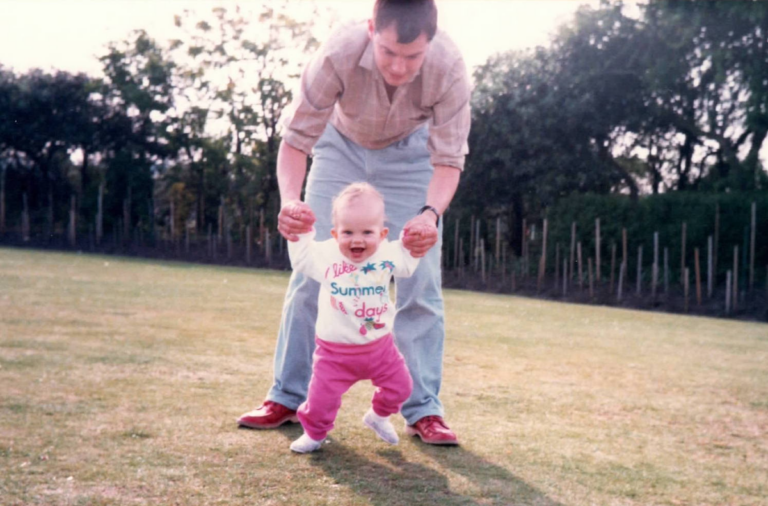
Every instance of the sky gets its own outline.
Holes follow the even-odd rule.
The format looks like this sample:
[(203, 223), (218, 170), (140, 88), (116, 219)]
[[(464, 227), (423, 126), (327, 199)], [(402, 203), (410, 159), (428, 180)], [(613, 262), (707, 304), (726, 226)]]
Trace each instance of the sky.
[[(176, 37), (173, 17), (187, 8), (203, 14), (216, 6), (233, 7), (236, 3), (245, 8), (262, 2), (247, 0), (237, 2), (229, 0), (0, 0), (0, 64), (22, 73), (34, 67), (49, 71), (54, 69), (100, 75), (100, 65), (96, 56), (105, 54), (107, 43), (125, 39), (132, 30), (143, 29), (160, 42)], [(484, 63), (489, 56), (501, 51), (547, 46), (558, 25), (569, 21), (580, 5), (598, 6), (600, 0), (437, 0), (440, 28), (448, 32), (461, 49), (469, 68)], [(315, 5), (330, 11), (336, 22), (347, 19), (364, 19), (369, 17), (374, 0), (290, 0), (290, 13), (300, 19), (310, 16)], [(317, 34), (321, 41), (328, 31), (327, 24), (318, 27)]]

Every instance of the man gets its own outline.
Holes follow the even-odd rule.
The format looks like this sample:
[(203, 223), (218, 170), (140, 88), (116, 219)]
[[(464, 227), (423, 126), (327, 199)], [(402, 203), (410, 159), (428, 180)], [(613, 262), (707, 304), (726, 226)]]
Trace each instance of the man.
[[(315, 227), (317, 240), (330, 238), (332, 198), (348, 184), (357, 181), (369, 182), (384, 196), (389, 228), (394, 238), (411, 227), (425, 225), (430, 232), (404, 238), (404, 245), (422, 261), (412, 278), (397, 281), (397, 315), (393, 329), (398, 347), (405, 358), (414, 383), (413, 393), (402, 407), (407, 432), (430, 444), (457, 445), (457, 437), (443, 421), (443, 408), (438, 398), (442, 376), (444, 321), (440, 266), (440, 217), (454, 196), (468, 149), (470, 83), (460, 51), (444, 33), (437, 31), (437, 11), (433, 0), (375, 0), (373, 20), (344, 28), (333, 35), (303, 72), (300, 92), (281, 121), (285, 131), (278, 155), (277, 171), (282, 207), (278, 217), (278, 230), (290, 242)], [(275, 381), (263, 405), (239, 418), (239, 426), (265, 429), (296, 421), (296, 409), (305, 399), (311, 372), (318, 290), (318, 283), (294, 272), (287, 291), (275, 355)], [(307, 171), (307, 155), (311, 152), (314, 157), (306, 188), (305, 202), (301, 202), (301, 190)], [(286, 208), (302, 207), (301, 219), (294, 219)]]

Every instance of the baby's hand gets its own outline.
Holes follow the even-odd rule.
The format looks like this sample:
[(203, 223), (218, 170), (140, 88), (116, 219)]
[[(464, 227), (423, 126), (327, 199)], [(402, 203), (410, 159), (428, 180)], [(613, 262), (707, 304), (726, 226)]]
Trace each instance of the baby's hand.
[(424, 238), (429, 231), (427, 227), (423, 225), (416, 225), (408, 227), (404, 230), (404, 237), (407, 237), (412, 240)]
[(285, 211), (288, 217), (292, 218), (294, 220), (300, 221), (304, 221), (303, 218), (306, 212), (302, 205), (298, 203), (290, 203), (284, 207)]
[(283, 236), (290, 241), (294, 241), (298, 240), (297, 234), (301, 234), (310, 232), (315, 221), (315, 216), (311, 209), (306, 203), (296, 200), (285, 203), (281, 209), (278, 218), (278, 229)]
[(413, 218), (404, 226), (403, 241), (403, 245), (411, 254), (414, 258), (421, 258), (437, 243), (438, 237), (438, 230), (435, 225), (431, 222), (431, 218), (422, 214)]

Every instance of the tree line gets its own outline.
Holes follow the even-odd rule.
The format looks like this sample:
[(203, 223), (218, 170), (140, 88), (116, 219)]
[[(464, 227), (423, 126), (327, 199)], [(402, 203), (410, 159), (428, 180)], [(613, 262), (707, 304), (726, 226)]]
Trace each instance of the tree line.
[(187, 11), (174, 19), (180, 37), (163, 45), (140, 29), (125, 40), (112, 43), (100, 60), (104, 74), (99, 78), (65, 72), (46, 73), (36, 69), (22, 75), (0, 66), (0, 177), (3, 212), (0, 221), (0, 232), (17, 227), (27, 209), (32, 230), (44, 239), (66, 228), (73, 195), (81, 230), (92, 228), (97, 217), (106, 231), (139, 227), (148, 238), (159, 230), (174, 230), (180, 234), (188, 228), (200, 233), (212, 227), (218, 233), (225, 215), (228, 227), (238, 231), (240, 224), (250, 223), (266, 210), (272, 217), (277, 201), (274, 169), (278, 144), (277, 122), (284, 107), (290, 102), (291, 94), (287, 83), (299, 71), (286, 55), (295, 57), (318, 46), (306, 23), (288, 17), (284, 6), (264, 6), (254, 21), (241, 12), (215, 8), (207, 20)]
[(760, 2), (699, 1), (650, 1), (631, 9), (619, 2), (604, 2), (599, 9), (580, 8), (572, 23), (562, 26), (550, 47), (496, 55), (475, 71), (474, 117), (470, 139), (471, 154), (458, 204), (473, 214), (489, 213), (504, 216), (517, 225), (516, 237), (521, 238), (521, 217), (542, 215), (557, 202), (572, 194), (623, 194), (634, 200), (649, 194), (681, 192), (719, 193), (764, 191), (768, 178), (761, 156), (768, 130), (768, 4)]
[[(514, 252), (521, 253), (525, 235), (523, 220), (534, 223), (565, 198), (580, 194), (616, 195), (634, 202), (650, 194), (760, 192), (766, 188), (768, 177), (761, 157), (768, 128), (768, 3), (675, 0), (632, 5), (607, 0), (598, 8), (584, 7), (555, 34), (549, 46), (495, 55), (474, 70), (473, 119), (467, 165), (451, 214), (469, 223), (471, 215), (491, 222), (500, 216), (509, 226), (504, 238)], [(275, 174), (279, 116), (289, 101), (303, 58), (317, 47), (312, 23), (292, 19), (286, 4), (271, 3), (253, 17), (218, 7), (205, 19), (186, 11), (174, 19), (180, 37), (165, 44), (138, 30), (125, 40), (112, 43), (101, 59), (102, 77), (35, 70), (21, 74), (0, 66), (0, 234), (20, 228), (25, 208), (31, 228), (44, 239), (69, 227), (73, 204), (79, 229), (84, 232), (140, 230), (144, 237), (224, 234), (244, 240), (246, 227), (264, 223), (272, 229), (278, 202)]]

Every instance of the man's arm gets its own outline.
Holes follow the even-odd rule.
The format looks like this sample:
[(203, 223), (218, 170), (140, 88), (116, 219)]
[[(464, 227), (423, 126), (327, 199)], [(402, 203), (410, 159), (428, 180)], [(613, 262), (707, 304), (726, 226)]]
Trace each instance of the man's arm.
[(307, 204), (301, 201), (301, 191), (307, 171), (307, 155), (300, 150), (293, 147), (282, 139), (279, 150), (277, 164), (277, 175), (281, 201), (281, 208), (278, 217), (278, 230), (288, 241), (298, 241), (298, 234), (309, 233), (315, 221), (315, 215)]
[(428, 188), (426, 204), (436, 209), (441, 216), (448, 207), (454, 196), (459, 183), (461, 172), (458, 168), (442, 165), (435, 166), (433, 175)]
[[(438, 232), (436, 224), (438, 218), (429, 209), (423, 213), (414, 217), (405, 224), (404, 229), (403, 245), (417, 258), (423, 257), (438, 241)], [(454, 197), (460, 179), (461, 171), (457, 168), (444, 165), (435, 165), (432, 178), (428, 187), (426, 204), (436, 209), (441, 217)], [(418, 230), (418, 233), (409, 233), (409, 229)]]

